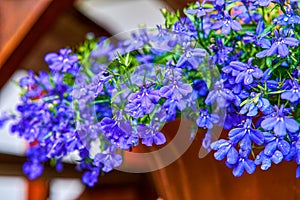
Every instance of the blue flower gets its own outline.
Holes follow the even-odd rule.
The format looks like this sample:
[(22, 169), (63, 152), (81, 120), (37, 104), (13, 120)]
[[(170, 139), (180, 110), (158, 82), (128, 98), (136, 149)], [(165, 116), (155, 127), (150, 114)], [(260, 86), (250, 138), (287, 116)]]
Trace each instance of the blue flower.
[(205, 16), (208, 13), (213, 11), (215, 9), (209, 8), (204, 8), (204, 6), (203, 6), (205, 2), (204, 0), (201, 5), (198, 0), (195, 4), (196, 4), (196, 8), (187, 10), (184, 12), (191, 15), (196, 15), (197, 19), (198, 18)]
[(47, 159), (45, 155), (46, 149), (37, 144), (29, 147), (26, 152), (27, 160), (24, 164), (23, 167), (23, 172), (27, 175), (30, 180), (34, 179), (40, 176), (42, 173), (44, 169), (44, 167), (42, 163), (46, 161)]
[(288, 156), (288, 153), (289, 155), (291, 149), (292, 149), (289, 143), (281, 137), (274, 136), (273, 134), (266, 132), (264, 132), (265, 144), (265, 149), (257, 155), (255, 162), (257, 165), (261, 164), (261, 168), (262, 170), (266, 170), (271, 167), (272, 162), (276, 164), (277, 164), (283, 161), (284, 156)]
[(256, 29), (256, 33), (248, 32), (247, 31), (244, 37), (243, 36), (243, 41), (246, 43), (255, 43), (257, 45), (263, 47), (261, 48), (266, 48), (270, 46), (271, 46), (271, 44), (269, 40), (264, 37), (270, 33), (268, 32), (263, 34), (263, 33), (265, 29), (265, 25), (263, 20), (262, 20), (258, 22)]
[(225, 158), (227, 155), (226, 163), (232, 165), (236, 164), (239, 158), (239, 156), (238, 152), (233, 145), (231, 141), (223, 140), (225, 139), (221, 139), (217, 141), (216, 141), (211, 144), (211, 149), (216, 150), (216, 151), (214, 154), (215, 159), (217, 160), (221, 160)]
[(280, 150), (275, 150), (275, 152), (271, 155), (269, 156), (264, 153), (264, 151), (262, 151), (256, 156), (255, 163), (257, 165), (261, 165), (261, 169), (263, 170), (267, 170), (271, 167), (272, 163), (279, 164), (283, 159), (283, 155)]
[(275, 24), (278, 24), (282, 26), (292, 25), (296, 24), (300, 24), (300, 16), (296, 15), (293, 9), (286, 9), (286, 13), (279, 16), (273, 20), (274, 25)]
[(279, 55), (282, 57), (286, 57), (289, 53), (288, 45), (289, 46), (294, 47), (298, 45), (299, 41), (295, 38), (291, 37), (284, 37), (281, 33), (281, 36), (276, 29), (274, 32), (276, 39), (273, 43), (269, 50), (267, 52), (266, 56), (271, 56), (275, 54)]
[(132, 128), (130, 124), (130, 122), (119, 119), (114, 120), (110, 118), (106, 117), (105, 117), (101, 120), (100, 125), (102, 130), (105, 136), (111, 141), (113, 145), (122, 149), (129, 149), (132, 145), (128, 140), (129, 138), (132, 134)]
[(238, 144), (236, 143), (240, 142), (240, 147), (244, 150), (249, 150), (249, 152), (252, 148), (251, 143), (252, 141), (258, 145), (262, 145), (264, 141), (264, 136), (262, 132), (260, 130), (252, 128), (252, 120), (251, 118), (247, 118), (243, 125), (241, 125), (237, 128), (232, 129), (229, 133), (229, 136), (230, 142), (231, 140), (233, 144)]
[(198, 48), (192, 48), (188, 45), (190, 45), (189, 43), (184, 45), (184, 53), (182, 54), (177, 62), (176, 66), (178, 67), (182, 67), (185, 63), (188, 63), (191, 67), (193, 69), (197, 69), (199, 66), (201, 59), (205, 57), (207, 53), (204, 49)]
[(276, 105), (274, 108), (275, 108), (275, 113), (272, 115), (266, 116), (266, 117), (261, 123), (261, 127), (266, 130), (271, 131), (269, 130), (273, 130), (276, 136), (286, 136), (287, 132), (288, 131), (292, 133), (293, 133), (299, 130), (299, 125), (297, 121), (291, 117), (285, 116), (288, 114), (287, 109), (284, 108), (284, 105), (281, 105), (279, 109)]
[(199, 127), (203, 128), (212, 129), (213, 127), (213, 122), (214, 124), (219, 122), (219, 116), (215, 114), (210, 114), (208, 113), (208, 109), (205, 110), (201, 109), (200, 110), (200, 115), (197, 119), (196, 122)]
[(99, 172), (100, 172), (99, 168), (93, 168), (93, 170), (84, 172), (84, 174), (82, 176), (82, 182), (89, 186), (90, 187), (94, 186), (98, 181)]
[(94, 160), (94, 164), (99, 167), (100, 166), (102, 166), (102, 171), (107, 172), (109, 172), (118, 167), (122, 164), (122, 156), (118, 154), (116, 154), (115, 147), (107, 147), (104, 151), (95, 155)]
[(247, 112), (247, 116), (256, 116), (258, 113), (258, 109), (262, 111), (263, 113), (270, 107), (270, 103), (268, 99), (262, 98), (262, 96), (259, 92), (259, 94), (257, 94), (253, 92), (250, 95), (251, 99), (245, 100), (248, 102), (241, 108), (240, 113), (242, 114), (246, 114)]
[(196, 93), (198, 97), (202, 97), (207, 95), (208, 93), (208, 88), (206, 82), (206, 81), (199, 79), (197, 79), (193, 81), (193, 85), (192, 85), (194, 90)]
[(258, 79), (262, 77), (263, 76), (263, 72), (256, 66), (252, 66), (252, 58), (250, 58), (247, 64), (238, 61), (234, 61), (230, 62), (230, 67), (231, 65), (234, 69), (239, 71), (240, 72), (236, 77), (235, 82), (238, 83), (242, 82), (243, 80), (244, 85), (249, 85), (254, 82), (252, 81), (254, 80), (253, 77), (257, 78)]
[(233, 175), (236, 177), (240, 177), (244, 172), (246, 170), (248, 174), (252, 174), (255, 171), (256, 167), (256, 166), (253, 160), (248, 159), (248, 154), (247, 156), (241, 155), (237, 163), (234, 167), (233, 171)]
[(172, 79), (169, 85), (161, 87), (159, 93), (161, 96), (167, 98), (165, 99), (170, 99), (174, 100), (179, 101), (185, 97), (193, 91), (193, 89), (191, 85), (190, 84), (181, 82), (177, 77)]
[(144, 87), (138, 92), (132, 93), (128, 98), (129, 103), (126, 105), (125, 110), (132, 116), (136, 118), (138, 118), (142, 117), (147, 114), (150, 114), (153, 110), (155, 106), (158, 102), (161, 97), (159, 93), (161, 92), (157, 90), (151, 90), (148, 88), (144, 88)]
[(38, 177), (43, 173), (44, 167), (41, 163), (32, 161), (28, 161), (30, 162), (25, 162), (23, 165), (23, 170), (24, 174), (26, 174), (30, 180), (36, 179)]
[(225, 63), (229, 60), (229, 55), (233, 50), (233, 48), (229, 46), (225, 46), (223, 43), (222, 38), (217, 38), (216, 41), (216, 45), (212, 45), (210, 48), (216, 53), (213, 56), (213, 61), (215, 64), (219, 63), (217, 64), (221, 65)]
[(296, 102), (298, 102), (300, 99), (300, 86), (298, 82), (297, 81), (293, 81), (293, 87), (289, 90), (286, 91), (281, 94), (281, 98), (287, 100), (288, 100), (293, 103)]
[(73, 54), (70, 54), (73, 52), (69, 49), (60, 49), (59, 54), (55, 53), (48, 53), (45, 57), (45, 61), (49, 64), (49, 68), (54, 71), (56, 72), (58, 71), (67, 72), (71, 72), (75, 74), (78, 67), (77, 63), (78, 59), (77, 55)]
[(222, 21), (215, 22), (212, 26), (211, 28), (215, 30), (222, 28), (222, 32), (224, 35), (228, 35), (232, 29), (236, 31), (238, 31), (242, 29), (242, 27), (240, 23), (235, 20), (232, 19), (230, 15), (226, 12), (224, 13), (224, 17)]
[(164, 134), (159, 131), (160, 127), (160, 124), (155, 122), (151, 122), (149, 126), (147, 126), (143, 124), (138, 125), (137, 130), (140, 136), (141, 139), (142, 137), (142, 144), (144, 144), (147, 146), (152, 146), (154, 142), (156, 145), (160, 145), (165, 143), (166, 141)]
[(231, 90), (224, 87), (223, 82), (221, 79), (219, 82), (218, 80), (215, 84), (214, 90), (210, 91), (205, 100), (205, 103), (209, 105), (213, 104), (216, 100), (218, 105), (218, 106), (222, 108), (226, 107), (227, 103), (234, 100), (235, 98), (235, 97)]

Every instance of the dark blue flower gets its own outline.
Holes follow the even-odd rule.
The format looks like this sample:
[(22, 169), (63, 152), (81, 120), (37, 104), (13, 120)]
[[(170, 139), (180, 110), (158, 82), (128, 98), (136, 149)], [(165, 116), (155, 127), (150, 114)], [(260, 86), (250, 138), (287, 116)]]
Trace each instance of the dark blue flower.
[(286, 109), (285, 110), (284, 105), (281, 105), (279, 109), (276, 105), (274, 108), (275, 108), (275, 113), (272, 115), (266, 117), (261, 123), (261, 127), (266, 130), (271, 131), (269, 130), (273, 130), (276, 136), (286, 136), (287, 132), (288, 131), (292, 133), (293, 133), (299, 130), (299, 125), (297, 121), (291, 117), (285, 115), (289, 114), (288, 113)]
[(193, 81), (193, 85), (192, 85), (194, 90), (196, 93), (198, 97), (202, 97), (207, 95), (208, 93), (208, 88), (206, 82), (206, 81), (199, 79), (197, 79)]
[(222, 64), (226, 63), (229, 59), (230, 58), (229, 55), (233, 50), (233, 48), (229, 46), (225, 46), (223, 43), (222, 38), (217, 38), (216, 41), (216, 45), (212, 45), (210, 48), (216, 53), (213, 56), (213, 62), (216, 64), (222, 65)]

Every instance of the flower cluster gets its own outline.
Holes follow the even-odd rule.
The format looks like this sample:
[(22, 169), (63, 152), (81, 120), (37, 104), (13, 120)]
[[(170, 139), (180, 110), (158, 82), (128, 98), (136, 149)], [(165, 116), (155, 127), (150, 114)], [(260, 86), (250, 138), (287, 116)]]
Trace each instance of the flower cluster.
[[(207, 131), (202, 144), (208, 150), (214, 150), (214, 157), (218, 160), (226, 159), (226, 165), (233, 169), (233, 176), (241, 176), (245, 171), (251, 175), (259, 165), (263, 171), (283, 161), (295, 161), (298, 165), (296, 176), (300, 178), (300, 134), (299, 130), (300, 116), (300, 9), (297, 1), (288, 0), (256, 1), (250, 0), (236, 1), (209, 0), (190, 4), (184, 11), (185, 17), (162, 9), (166, 22), (164, 26), (158, 26), (156, 31), (145, 29), (133, 34), (131, 38), (115, 44), (107, 38), (96, 39), (91, 36), (78, 48), (73, 51), (69, 49), (62, 49), (57, 53), (48, 53), (45, 58), (50, 68), (50, 73), (41, 72), (38, 76), (31, 72), (19, 82), (22, 92), (21, 96), (22, 102), (17, 108), (18, 114), (0, 119), (0, 125), (9, 120), (13, 120), (12, 132), (26, 139), (29, 144), (27, 152), (28, 160), (24, 165), (24, 171), (31, 179), (39, 176), (43, 170), (43, 164), (49, 160), (61, 169), (63, 157), (76, 153), (79, 158), (77, 162), (79, 170), (85, 170), (82, 181), (90, 186), (95, 185), (100, 172), (108, 172), (122, 165), (122, 151), (130, 151), (137, 145), (152, 146), (166, 144), (166, 136), (160, 131), (164, 124), (183, 115), (194, 122), (197, 127)], [(215, 126), (224, 127), (222, 138), (212, 141)], [(218, 112), (226, 113), (225, 117), (219, 116)], [(194, 130), (190, 138), (197, 137)]]

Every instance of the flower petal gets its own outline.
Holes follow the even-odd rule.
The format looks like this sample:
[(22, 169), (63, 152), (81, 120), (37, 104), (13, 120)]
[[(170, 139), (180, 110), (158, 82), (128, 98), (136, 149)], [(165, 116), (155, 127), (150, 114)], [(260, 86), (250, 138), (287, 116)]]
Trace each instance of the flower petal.
[(264, 119), (261, 124), (261, 127), (266, 130), (272, 130), (277, 123), (277, 122), (276, 118), (272, 117), (271, 117)]
[(280, 151), (281, 151), (283, 155), (287, 155), (289, 153), (290, 149), (290, 144), (286, 141), (282, 139), (282, 141), (281, 139), (278, 143), (278, 146), (277, 146)]
[(285, 118), (284, 122), (285, 121), (286, 128), (289, 129), (287, 130), (293, 133), (298, 131), (299, 130), (299, 126), (298, 122), (294, 119), (290, 118)]
[(272, 161), (276, 164), (280, 163), (283, 159), (283, 154), (279, 151), (277, 149), (271, 158)]

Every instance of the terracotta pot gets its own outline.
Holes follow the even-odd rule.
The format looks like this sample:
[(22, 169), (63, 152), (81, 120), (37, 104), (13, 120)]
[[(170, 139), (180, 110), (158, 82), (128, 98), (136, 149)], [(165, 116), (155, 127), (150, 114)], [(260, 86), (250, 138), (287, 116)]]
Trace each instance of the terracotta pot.
[[(266, 200), (289, 199), (300, 199), (300, 180), (295, 178), (296, 164), (291, 162), (290, 163), (284, 162), (277, 166), (274, 164), (268, 171), (262, 171), (258, 166), (254, 174), (249, 175), (245, 172), (241, 177), (237, 178), (232, 175), (232, 169), (227, 168), (224, 161), (218, 161), (214, 159), (212, 151), (201, 160), (198, 155), (202, 140), (203, 134), (200, 132), (186, 152), (177, 160), (168, 166), (151, 173), (158, 193), (160, 197), (166, 200), (197, 200), (202, 199), (206, 200), (227, 199), (233, 200), (248, 199), (262, 199)], [(178, 121), (167, 124), (163, 130), (169, 141), (172, 139), (172, 135), (177, 132), (178, 126)]]

